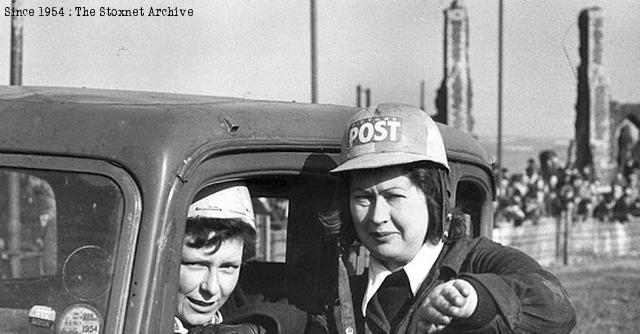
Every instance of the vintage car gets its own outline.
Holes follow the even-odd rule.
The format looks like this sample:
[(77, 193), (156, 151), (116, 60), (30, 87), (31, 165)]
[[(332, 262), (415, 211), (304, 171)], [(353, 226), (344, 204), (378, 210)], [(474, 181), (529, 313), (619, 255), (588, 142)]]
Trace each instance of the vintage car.
[[(213, 184), (242, 179), (250, 185), (258, 224), (257, 256), (243, 268), (240, 284), (247, 295), (293, 304), (309, 312), (318, 312), (335, 298), (336, 250), (328, 242), (317, 214), (329, 208), (338, 180), (327, 172), (338, 162), (343, 126), (356, 108), (345, 106), (248, 100), (233, 98), (92, 89), (5, 86), (0, 89), (0, 333), (30, 333), (39, 330), (58, 333), (170, 333), (173, 325), (181, 249), (187, 208), (199, 191)], [(489, 158), (479, 143), (471, 137), (440, 123), (452, 170), (452, 203), (471, 215), (469, 234), (492, 236), (494, 185)], [(354, 250), (350, 270), (362, 270), (367, 254)]]

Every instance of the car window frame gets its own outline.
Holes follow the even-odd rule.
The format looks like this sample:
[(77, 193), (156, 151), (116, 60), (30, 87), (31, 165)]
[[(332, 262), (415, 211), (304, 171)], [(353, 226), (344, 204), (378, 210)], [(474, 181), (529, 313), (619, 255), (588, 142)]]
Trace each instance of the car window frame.
[(103, 326), (102, 333), (121, 333), (124, 328), (128, 299), (131, 288), (130, 284), (133, 271), (134, 259), (139, 228), (141, 223), (142, 205), (140, 192), (134, 180), (129, 173), (120, 167), (108, 161), (80, 157), (58, 156), (15, 153), (0, 153), (0, 167), (15, 168), (26, 170), (48, 171), (93, 174), (109, 178), (118, 186), (123, 197), (123, 213), (116, 249), (114, 263), (119, 264), (114, 267), (113, 278), (109, 295), (109, 304)]
[(450, 200), (453, 206), (457, 206), (458, 194), (459, 187), (462, 182), (472, 183), (479, 188), (484, 193), (485, 197), (481, 206), (480, 220), (472, 223), (471, 229), (472, 237), (483, 236), (491, 238), (493, 227), (493, 205), (495, 193), (492, 189), (492, 176), (488, 174), (487, 170), (476, 165), (462, 160), (451, 160), (451, 173), (450, 177), (452, 186)]
[[(326, 178), (332, 178), (328, 171), (335, 166), (339, 158), (338, 150), (321, 153), (309, 150), (265, 150), (257, 151), (249, 149), (245, 150), (228, 151), (223, 154), (210, 155), (202, 160), (197, 166), (192, 166), (188, 181), (184, 183), (175, 197), (171, 219), (176, 231), (172, 246), (174, 250), (172, 258), (167, 260), (167, 265), (174, 266), (176, 270), (170, 271), (168, 279), (169, 288), (164, 299), (165, 305), (164, 309), (170, 309), (171, 303), (175, 304), (179, 274), (179, 267), (186, 217), (190, 203), (199, 191), (214, 184), (244, 180), (257, 177), (281, 176), (286, 177), (302, 177), (306, 176)], [(308, 167), (306, 162), (317, 158), (323, 160)], [(287, 236), (287, 255), (285, 265), (289, 262), (289, 236)]]

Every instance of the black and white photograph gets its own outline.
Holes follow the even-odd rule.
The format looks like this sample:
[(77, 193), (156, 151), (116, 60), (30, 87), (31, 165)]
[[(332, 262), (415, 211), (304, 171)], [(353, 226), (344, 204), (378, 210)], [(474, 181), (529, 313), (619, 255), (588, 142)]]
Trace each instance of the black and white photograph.
[(113, 333), (218, 334), (640, 333), (640, 25), (640, 2), (633, 0), (476, 0), (0, 0), (0, 51), (0, 334), (109, 334)]

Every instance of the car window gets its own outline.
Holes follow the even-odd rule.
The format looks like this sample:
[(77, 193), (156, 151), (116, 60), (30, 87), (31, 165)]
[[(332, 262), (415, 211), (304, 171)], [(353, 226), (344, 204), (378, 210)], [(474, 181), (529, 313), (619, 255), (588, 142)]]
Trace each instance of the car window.
[(456, 199), (456, 207), (469, 216), (467, 222), (466, 230), (467, 234), (474, 237), (479, 235), (478, 227), (480, 224), (483, 205), (485, 204), (487, 196), (483, 188), (479, 184), (478, 182), (470, 180), (462, 180), (457, 184)]
[[(239, 284), (248, 300), (286, 301), (304, 310), (318, 312), (318, 307), (326, 304), (326, 299), (331, 298), (335, 258), (335, 248), (327, 236), (319, 219), (319, 213), (328, 210), (333, 203), (339, 179), (327, 172), (336, 166), (337, 150), (329, 153), (311, 153), (303, 151), (266, 151), (236, 152), (210, 157), (182, 177), (188, 180), (178, 196), (185, 201), (176, 207), (175, 216), (176, 226), (181, 227), (189, 205), (207, 188), (221, 183), (242, 181), (248, 186), (257, 222), (257, 244), (255, 255), (242, 266)], [(175, 244), (182, 245), (182, 237), (179, 233)]]
[(115, 254), (124, 208), (123, 194), (114, 181), (105, 176), (87, 173), (0, 167), (0, 320), (0, 331), (27, 331), (30, 326), (51, 325), (56, 327), (56, 332), (99, 332), (107, 312), (109, 294), (116, 264)]
[(256, 251), (253, 261), (284, 263), (286, 259), (287, 229), (289, 217), (289, 198), (259, 196), (252, 198), (253, 205), (256, 222)]
[(468, 223), (466, 231), (470, 236), (481, 236), (491, 237), (493, 225), (493, 191), (492, 176), (487, 169), (461, 161), (456, 161), (451, 163), (452, 173), (452, 198), (455, 199), (454, 205), (459, 210), (468, 215)]
[(333, 245), (327, 238), (319, 217), (319, 213), (328, 210), (333, 202), (336, 189), (336, 179), (328, 175), (306, 175), (276, 174), (271, 171), (263, 174), (258, 173), (240, 178), (228, 178), (206, 181), (197, 189), (194, 198), (200, 198), (212, 188), (217, 187), (226, 182), (242, 181), (247, 187), (251, 196), (256, 225), (256, 244), (255, 251), (241, 270), (240, 285), (249, 299), (277, 301), (284, 300), (298, 304), (319, 303), (321, 296), (327, 297), (329, 288), (323, 285), (331, 280), (332, 264), (335, 260)]

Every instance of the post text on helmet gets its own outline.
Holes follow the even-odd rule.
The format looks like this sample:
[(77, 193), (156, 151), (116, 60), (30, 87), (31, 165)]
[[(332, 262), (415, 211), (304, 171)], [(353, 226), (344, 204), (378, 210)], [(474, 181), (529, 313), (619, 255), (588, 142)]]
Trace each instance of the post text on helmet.
[(399, 117), (371, 117), (369, 118), (361, 119), (351, 124), (349, 130), (349, 140), (347, 148), (349, 149), (355, 146), (374, 142), (397, 141), (401, 138), (402, 119)]

